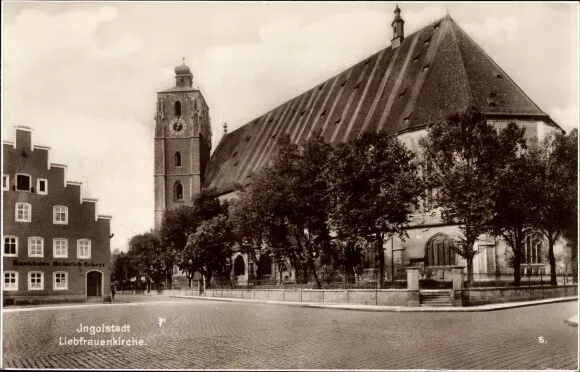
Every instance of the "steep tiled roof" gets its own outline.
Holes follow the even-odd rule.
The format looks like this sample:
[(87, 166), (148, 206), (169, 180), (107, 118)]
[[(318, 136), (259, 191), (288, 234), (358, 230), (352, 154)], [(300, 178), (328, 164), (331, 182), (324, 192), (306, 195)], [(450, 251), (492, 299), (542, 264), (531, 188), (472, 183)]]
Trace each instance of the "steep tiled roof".
[(274, 152), (277, 139), (285, 133), (290, 135), (293, 142), (298, 143), (308, 138), (315, 129), (321, 129), (326, 140), (334, 144), (351, 140), (366, 131), (385, 131), (395, 133), (418, 129), (435, 120), (442, 119), (473, 104), (485, 113), (499, 115), (548, 117), (460, 27), (448, 16), (406, 37), (398, 48), (386, 48), (317, 86), (277, 107), (225, 136), (221, 141), (211, 157), (205, 175), (204, 187), (217, 189), (219, 193), (229, 192), (236, 183), (248, 183), (253, 175), (267, 164)]

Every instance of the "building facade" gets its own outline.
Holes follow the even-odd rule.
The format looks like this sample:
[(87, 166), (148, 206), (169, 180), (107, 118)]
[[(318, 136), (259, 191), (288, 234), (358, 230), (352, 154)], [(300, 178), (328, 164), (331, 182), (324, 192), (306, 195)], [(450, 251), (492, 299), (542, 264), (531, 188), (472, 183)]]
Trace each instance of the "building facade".
[[(353, 140), (362, 133), (385, 131), (396, 135), (407, 147), (420, 156), (419, 139), (427, 134), (427, 125), (473, 106), (485, 114), (489, 122), (499, 128), (513, 121), (526, 129), (526, 137), (541, 139), (550, 133), (562, 130), (545, 112), (541, 110), (469, 35), (448, 15), (407, 36), (404, 32), (404, 20), (397, 6), (391, 28), (390, 45), (358, 63), (224, 136), (211, 156), (205, 170), (202, 187), (215, 189), (222, 199), (233, 198), (235, 184), (249, 184), (253, 175), (268, 165), (276, 151), (277, 139), (283, 135), (289, 135), (293, 143), (299, 144), (308, 139), (315, 130), (320, 130), (324, 139), (333, 145)], [(465, 261), (453, 252), (452, 245), (459, 232), (458, 227), (444, 224), (435, 205), (426, 196), (417, 208), (410, 211), (409, 238), (403, 240), (395, 238), (385, 243), (386, 275), (392, 279), (403, 275), (407, 266), (442, 267), (465, 265)], [(482, 252), (475, 257), (474, 272), (480, 279), (495, 278), (499, 274), (510, 274), (509, 260), (511, 252), (502, 240), (482, 235), (476, 247)], [(525, 271), (549, 274), (546, 242), (536, 233), (531, 232), (526, 239)], [(243, 284), (251, 276), (253, 264), (246, 254), (237, 252), (232, 259), (234, 277)], [(559, 273), (571, 269), (566, 266), (565, 242), (559, 242), (555, 248)], [(292, 270), (272, 269), (272, 276), (282, 280), (292, 280), (295, 276)], [(373, 273), (372, 259), (369, 259), (368, 271)]]
[(82, 197), (82, 184), (66, 180), (66, 166), (49, 162), (50, 148), (34, 145), (32, 141), (32, 130), (26, 127), (15, 127), (15, 142), (3, 142), (3, 295), (5, 303), (46, 302), (100, 300), (110, 300), (110, 216), (97, 214), (97, 199)]

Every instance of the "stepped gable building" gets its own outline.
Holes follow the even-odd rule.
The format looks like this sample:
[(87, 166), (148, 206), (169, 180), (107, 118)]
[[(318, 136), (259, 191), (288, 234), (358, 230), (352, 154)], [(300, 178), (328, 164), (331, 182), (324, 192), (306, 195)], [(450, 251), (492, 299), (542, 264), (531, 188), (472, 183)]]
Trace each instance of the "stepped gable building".
[[(334, 145), (352, 140), (364, 132), (386, 131), (394, 134), (414, 152), (419, 153), (418, 140), (427, 133), (426, 128), (429, 123), (474, 106), (486, 114), (489, 121), (499, 128), (512, 121), (525, 128), (528, 138), (542, 138), (551, 131), (561, 131), (560, 127), (525, 94), (521, 89), (449, 15), (430, 24), (410, 35), (405, 35), (401, 10), (396, 6), (395, 16), (391, 24), (392, 36), (389, 46), (331, 78), (321, 83), (224, 136), (211, 156), (203, 174), (202, 187), (216, 189), (221, 198), (234, 197), (235, 184), (248, 184), (255, 173), (267, 166), (275, 153), (278, 138), (285, 134), (289, 135), (293, 143), (300, 143), (308, 139), (315, 130), (321, 130), (325, 139)], [(464, 260), (452, 251), (453, 236), (459, 233), (457, 226), (443, 224), (429, 194), (411, 213), (412, 223), (404, 242), (396, 238), (385, 243), (386, 277), (404, 276), (406, 266), (446, 267), (465, 264)], [(503, 242), (491, 237), (482, 237), (478, 244), (482, 253), (477, 255), (474, 261), (474, 273), (483, 277), (510, 272), (508, 265), (510, 251)], [(532, 233), (526, 241), (526, 270), (549, 272), (541, 237)], [(240, 282), (245, 282), (251, 274), (253, 265), (245, 254), (235, 253), (233, 275)], [(367, 265), (369, 272), (373, 271), (373, 259), (368, 256)], [(294, 274), (290, 271), (284, 274), (291, 280)], [(558, 255), (564, 249), (561, 245), (556, 248)], [(558, 269), (565, 270), (561, 261)], [(171, 186), (171, 181), (166, 181), (166, 187)], [(272, 270), (274, 276), (279, 270)]]
[(66, 166), (49, 162), (50, 148), (32, 144), (31, 129), (20, 126), (15, 128), (15, 142), (3, 142), (3, 295), (5, 303), (25, 303), (98, 300), (110, 300), (110, 216), (97, 214), (97, 199), (82, 197), (81, 183), (66, 180)]

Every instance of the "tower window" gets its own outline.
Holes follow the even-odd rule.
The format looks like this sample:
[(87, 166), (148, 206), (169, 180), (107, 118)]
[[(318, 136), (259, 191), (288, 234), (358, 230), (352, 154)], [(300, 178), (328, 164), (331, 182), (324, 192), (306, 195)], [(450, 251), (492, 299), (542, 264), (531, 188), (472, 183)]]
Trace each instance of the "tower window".
[(182, 200), (183, 198), (183, 187), (180, 181), (177, 181), (174, 186), (174, 199), (177, 200)]
[(175, 167), (181, 167), (182, 165), (182, 160), (180, 152), (179, 151), (175, 153)]
[(181, 116), (181, 105), (180, 101), (176, 101), (174, 105), (174, 115), (177, 116)]

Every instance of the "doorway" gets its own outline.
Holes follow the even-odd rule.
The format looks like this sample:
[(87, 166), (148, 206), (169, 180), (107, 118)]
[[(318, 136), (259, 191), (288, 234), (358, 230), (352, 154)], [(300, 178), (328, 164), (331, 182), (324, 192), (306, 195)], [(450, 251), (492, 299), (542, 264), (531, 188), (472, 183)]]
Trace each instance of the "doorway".
[(87, 297), (102, 297), (102, 273), (96, 271), (92, 271), (87, 273), (86, 282), (86, 289)]

